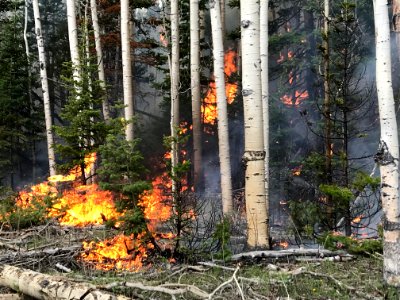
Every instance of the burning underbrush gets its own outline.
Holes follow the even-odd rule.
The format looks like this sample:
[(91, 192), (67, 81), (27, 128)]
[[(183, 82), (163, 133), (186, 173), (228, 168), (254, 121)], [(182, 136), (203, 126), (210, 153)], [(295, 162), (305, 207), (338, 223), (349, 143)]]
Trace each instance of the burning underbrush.
[[(175, 235), (171, 232), (166, 232), (162, 224), (170, 220), (172, 213), (168, 192), (170, 185), (165, 184), (165, 176), (160, 176), (152, 182), (153, 189), (140, 194), (137, 205), (144, 216), (131, 216), (145, 219), (144, 226), (135, 228), (133, 233), (125, 233), (120, 230), (121, 222), (124, 218), (124, 211), (118, 210), (116, 199), (118, 195), (114, 192), (103, 190), (96, 184), (80, 185), (78, 168), (74, 168), (70, 173), (64, 176), (59, 175), (51, 177), (47, 181), (31, 187), (18, 193), (15, 204), (7, 213), (3, 214), (3, 228), (10, 226), (9, 228), (20, 229), (10, 222), (10, 216), (26, 212), (44, 215), (40, 221), (55, 219), (63, 227), (81, 228), (85, 227), (89, 228), (110, 223), (112, 227), (113, 235), (103, 240), (96, 238), (83, 241), (82, 247), (83, 251), (76, 257), (79, 262), (99, 270), (137, 270), (141, 268), (148, 255), (156, 250), (164, 253), (173, 246)], [(94, 166), (95, 154), (85, 158), (85, 173), (89, 174)], [(34, 225), (34, 221), (26, 226)]]

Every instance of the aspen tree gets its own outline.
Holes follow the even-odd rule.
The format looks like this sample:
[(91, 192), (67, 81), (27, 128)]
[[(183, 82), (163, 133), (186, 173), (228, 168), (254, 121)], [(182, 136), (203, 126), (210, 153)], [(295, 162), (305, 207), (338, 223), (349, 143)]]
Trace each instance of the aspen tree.
[(224, 215), (230, 215), (233, 211), (231, 174), (230, 155), (227, 104), (225, 89), (224, 59), (223, 32), (221, 21), (221, 17), (220, 0), (212, 0), (209, 2), (210, 8), (212, 35), (213, 48), (214, 70), (214, 75), (216, 84), (218, 123), (219, 155), (221, 179), (221, 186), (222, 206)]
[(38, 0), (34, 0), (32, 1), (34, 15), (35, 29), (38, 51), (40, 70), (40, 75), (44, 107), (45, 124), (46, 132), (47, 145), (49, 166), (50, 176), (56, 175), (56, 168), (54, 148), (53, 147), (54, 143), (54, 139), (52, 127), (53, 126), (49, 93), (48, 79), (47, 74), (47, 69), (46, 54), (44, 46), (43, 32), (42, 32), (40, 12)]
[(262, 97), (263, 129), (264, 148), (265, 156), (264, 160), (265, 188), (266, 205), (267, 215), (267, 228), (268, 232), (267, 234), (269, 237), (269, 87), (268, 64), (268, 15), (269, 11), (268, 0), (260, 0), (260, 48), (261, 70), (261, 93)]
[[(180, 83), (179, 56), (179, 11), (178, 0), (171, 0), (171, 10), (170, 14), (171, 28), (171, 61), (170, 65), (171, 83), (171, 135), (172, 139), (171, 150), (171, 154), (172, 174), (174, 178), (175, 174), (175, 168), (177, 167), (179, 160), (178, 152), (179, 152), (177, 140), (178, 140), (177, 132), (179, 125), (179, 87)], [(176, 182), (173, 177), (173, 191), (176, 192), (177, 191)]]
[(247, 243), (250, 248), (263, 247), (269, 247), (268, 226), (268, 217), (267, 213), (265, 189), (264, 143), (263, 126), (261, 84), (260, 47), (260, 5), (258, 0), (242, 0), (240, 4), (241, 22), (241, 43), (242, 65), (242, 90), (244, 110), (244, 114), (245, 152), (243, 158), (246, 164), (245, 183), (246, 214), (247, 218), (247, 233), (248, 231)]
[(193, 140), (193, 160), (194, 182), (195, 189), (201, 181), (202, 173), (202, 142), (201, 119), (201, 105), (200, 82), (200, 35), (199, 4), (199, 0), (190, 0), (190, 61), (191, 83), (192, 110)]
[(130, 35), (129, 0), (121, 0), (120, 8), (121, 20), (121, 46), (122, 58), (123, 80), (123, 90), (125, 119), (127, 123), (125, 131), (127, 141), (132, 141), (134, 138), (134, 131), (133, 120), (134, 110), (133, 91), (133, 87), (132, 83), (133, 79), (132, 74), (132, 63), (131, 56)]
[[(106, 92), (105, 74), (104, 70), (102, 46), (100, 36), (100, 28), (98, 18), (97, 5), (96, 0), (90, 0), (91, 16), (93, 28), (95, 40), (96, 55), (97, 59), (98, 73), (101, 88)], [(109, 106), (106, 93), (105, 93), (102, 105), (103, 116), (105, 121), (108, 121), (110, 117)]]
[(376, 159), (380, 167), (381, 181), (381, 192), (383, 212), (384, 242), (383, 250), (384, 260), (384, 279), (389, 285), (400, 287), (400, 216), (399, 193), (399, 172), (398, 168), (399, 152), (398, 133), (392, 85), (390, 31), (388, 13), (388, 5), (387, 1), (381, 0), (373, 0), (374, 11), (376, 46), (376, 85), (377, 89), (380, 121), (381, 132), (380, 143)]
[[(78, 32), (76, 20), (76, 15), (75, 0), (67, 0), (67, 9), (68, 31), (69, 43), (71, 59), (73, 71), (73, 77), (74, 81), (78, 83), (81, 82), (81, 77), (80, 66), (81, 66), (79, 53), (78, 36)], [(77, 84), (75, 88), (79, 89), (79, 84)]]

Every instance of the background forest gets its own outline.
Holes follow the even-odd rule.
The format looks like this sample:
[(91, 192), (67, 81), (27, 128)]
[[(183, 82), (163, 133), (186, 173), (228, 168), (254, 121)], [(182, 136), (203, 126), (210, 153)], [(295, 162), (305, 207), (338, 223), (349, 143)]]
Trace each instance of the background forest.
[[(82, 251), (69, 266), (82, 265), (101, 270), (137, 270), (156, 257), (175, 262), (191, 262), (204, 258), (228, 260), (232, 254), (246, 250), (300, 248), (315, 249), (320, 244), (327, 248), (371, 255), (384, 249), (386, 282), (398, 287), (398, 269), (392, 272), (399, 249), (398, 196), (390, 196), (397, 185), (390, 178), (398, 177), (397, 154), (392, 148), (392, 137), (386, 128), (395, 129), (382, 112), (382, 103), (390, 103), (391, 96), (382, 97), (382, 81), (389, 72), (381, 69), (388, 66), (395, 75), (400, 67), (399, 4), (394, 0), (383, 7), (389, 11), (391, 41), (381, 39), (377, 14), (383, 6), (367, 0), (339, 0), (248, 1), (243, 7), (244, 1), (84, 0), (1, 0), (0, 7), (0, 227), (10, 232), (53, 222), (66, 227), (105, 226), (106, 231), (90, 233), (90, 237), (80, 238)], [(396, 113), (399, 105), (400, 83), (398, 76), (393, 76), (393, 86)], [(109, 248), (118, 245), (126, 257), (105, 256)], [(392, 61), (380, 52), (385, 41), (391, 45)]]
[[(269, 63), (270, 93), (269, 97), (270, 119), (270, 189), (271, 225), (281, 225), (288, 222), (288, 214), (293, 214), (298, 230), (312, 233), (316, 226), (333, 228), (345, 226), (347, 235), (353, 233), (351, 220), (362, 215), (366, 220), (379, 209), (376, 181), (368, 175), (376, 176), (373, 157), (377, 149), (378, 137), (377, 107), (374, 86), (373, 10), (371, 1), (342, 1), (331, 4), (329, 22), (329, 37), (325, 37), (322, 29), (324, 21), (323, 3), (318, 1), (269, 1)], [(60, 171), (69, 169), (90, 152), (105, 144), (106, 135), (118, 129), (105, 126), (101, 111), (101, 98), (106, 96), (110, 111), (110, 116), (114, 121), (123, 116), (123, 86), (119, 23), (119, 2), (103, 1), (99, 3), (99, 23), (101, 27), (106, 91), (102, 92), (96, 71), (93, 29), (88, 20), (88, 3), (79, 3), (77, 10), (79, 33), (79, 48), (84, 58), (82, 62), (85, 85), (91, 84), (91, 91), (79, 100), (85, 104), (70, 105), (69, 100), (73, 95), (71, 70), (65, 4), (61, 1), (40, 1), (43, 36), (47, 59), (47, 73), (52, 123), (54, 123), (57, 164)], [(31, 5), (27, 4), (27, 20), (23, 1), (2, 1), (1, 65), (3, 70), (1, 77), (1, 152), (2, 185), (18, 191), (26, 185), (43, 181), (49, 174), (45, 142), (45, 130), (37, 51)], [(163, 136), (170, 135), (169, 125), (170, 87), (168, 69), (168, 21), (165, 4), (149, 1), (131, 2), (132, 28), (131, 45), (132, 49), (134, 94), (135, 136), (141, 138), (136, 147), (144, 157), (144, 165), (150, 172), (147, 179), (155, 176), (163, 164)], [(241, 160), (244, 151), (243, 108), (240, 90), (240, 40), (238, 18), (238, 2), (226, 3), (225, 30), (225, 62), (226, 82), (233, 85), (228, 105), (230, 149), (233, 191), (239, 195), (244, 185), (244, 166)], [(192, 170), (186, 174), (189, 186), (196, 183), (196, 195), (220, 193), (217, 133), (213, 103), (206, 107), (213, 89), (210, 17), (205, 12), (201, 28), (201, 58), (202, 140), (203, 147), (201, 161), (204, 176), (195, 183)], [(180, 1), (180, 122), (188, 128), (192, 122), (190, 89), (189, 1)], [(76, 139), (82, 138), (77, 117), (87, 118), (82, 121), (94, 125), (89, 129), (96, 140), (90, 147), (78, 147)], [(369, 202), (369, 211), (349, 210), (349, 202), (355, 199), (360, 203)], [(189, 131), (184, 146), (187, 158), (191, 159), (193, 134)], [(335, 202), (329, 214), (334, 214), (334, 219), (329, 221), (323, 216), (327, 210), (322, 199)], [(324, 80), (329, 82), (329, 108), (324, 103)], [(324, 59), (329, 60), (329, 77), (324, 76)], [(329, 53), (325, 54), (324, 41), (329, 41)], [(331, 145), (330, 153), (326, 153), (326, 142)], [(84, 113), (80, 105), (87, 107), (88, 111)]]

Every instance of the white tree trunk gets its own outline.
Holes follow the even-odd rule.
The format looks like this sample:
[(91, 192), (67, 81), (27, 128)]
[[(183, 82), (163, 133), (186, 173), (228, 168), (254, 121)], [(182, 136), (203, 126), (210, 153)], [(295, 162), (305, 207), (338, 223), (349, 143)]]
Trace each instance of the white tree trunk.
[(90, 0), (91, 11), (91, 15), (93, 28), (95, 40), (96, 56), (97, 56), (98, 74), (101, 88), (104, 90), (104, 96), (102, 104), (102, 109), (104, 120), (107, 121), (110, 119), (109, 105), (107, 96), (106, 91), (107, 91), (106, 86), (104, 67), (103, 60), (103, 54), (101, 41), (100, 34), (100, 28), (99, 24), (98, 19), (97, 5), (96, 0)]
[(125, 120), (128, 122), (125, 131), (127, 141), (132, 141), (134, 137), (133, 115), (134, 115), (133, 89), (132, 64), (131, 56), (130, 37), (130, 31), (129, 4), (129, 0), (121, 0), (121, 39), (122, 59), (123, 81), (123, 87)]
[[(172, 172), (174, 176), (175, 174), (174, 169), (177, 165), (179, 161), (179, 157), (178, 155), (179, 149), (177, 141), (177, 129), (179, 126), (179, 88), (180, 80), (179, 59), (180, 55), (179, 50), (179, 11), (178, 0), (171, 0), (171, 13), (170, 17), (171, 25), (171, 63), (170, 67), (171, 81), (171, 134), (172, 138), (171, 151), (171, 156)], [(173, 181), (173, 191), (176, 192), (176, 182)]]
[(223, 42), (220, 4), (219, 0), (209, 0), (213, 46), (214, 70), (214, 75), (216, 84), (218, 123), (219, 155), (221, 179), (221, 191), (223, 211), (224, 215), (231, 215), (233, 211), (232, 195), (231, 172), (230, 156), (229, 137), (227, 106), (225, 87), (224, 60), (224, 49)]
[(241, 0), (240, 6), (241, 16), (241, 34), (242, 56), (242, 89), (244, 108), (245, 153), (243, 158), (246, 163), (245, 186), (246, 211), (248, 232), (247, 243), (250, 248), (269, 246), (268, 227), (268, 221), (265, 190), (265, 171), (264, 162), (265, 154), (264, 150), (263, 119), (262, 113), (263, 109), (261, 90), (260, 45), (260, 6), (258, 0)]
[[(67, 8), (68, 30), (69, 42), (71, 59), (73, 71), (73, 77), (75, 82), (80, 84), (81, 80), (80, 61), (79, 51), (78, 36), (78, 32), (76, 20), (76, 15), (75, 0), (67, 0)], [(77, 92), (80, 89), (79, 84), (77, 84), (76, 86)]]
[(193, 139), (193, 157), (194, 185), (197, 188), (202, 176), (202, 141), (201, 118), (201, 105), (200, 82), (200, 43), (199, 36), (200, 38), (199, 13), (199, 0), (190, 0), (190, 47), (191, 81), (192, 111), (192, 121), (193, 129), (192, 127)]
[(58, 299), (59, 300), (79, 299), (86, 300), (92, 299), (103, 300), (126, 300), (131, 299), (120, 295), (115, 295), (99, 290), (93, 285), (86, 283), (77, 283), (58, 276), (52, 276), (25, 269), (20, 268), (8, 265), (0, 266), (0, 285), (10, 288), (23, 294), (34, 298), (40, 300)]
[(269, 90), (268, 61), (268, 15), (269, 11), (268, 4), (268, 0), (260, 0), (260, 47), (261, 69), (261, 85), (263, 121), (264, 147), (265, 156), (264, 160), (265, 178), (265, 190), (267, 217), (267, 228), (268, 232), (267, 234), (269, 237)]
[(56, 175), (56, 168), (54, 148), (53, 149), (54, 141), (52, 126), (53, 126), (52, 121), (51, 108), (50, 103), (48, 82), (47, 73), (46, 53), (44, 47), (44, 41), (42, 33), (40, 14), (39, 5), (38, 0), (34, 0), (32, 1), (34, 15), (35, 29), (38, 51), (39, 60), (40, 68), (40, 74), (44, 107), (45, 122), (47, 143), (49, 167), (50, 176)]
[(378, 97), (381, 132), (380, 148), (376, 156), (377, 161), (380, 165), (382, 205), (384, 214), (384, 279), (389, 285), (400, 287), (400, 216), (399, 193), (399, 174), (398, 165), (399, 153), (398, 134), (392, 85), (391, 66), (391, 54), (390, 31), (388, 13), (388, 5), (387, 1), (381, 0), (374, 0), (374, 12), (376, 44), (376, 82)]

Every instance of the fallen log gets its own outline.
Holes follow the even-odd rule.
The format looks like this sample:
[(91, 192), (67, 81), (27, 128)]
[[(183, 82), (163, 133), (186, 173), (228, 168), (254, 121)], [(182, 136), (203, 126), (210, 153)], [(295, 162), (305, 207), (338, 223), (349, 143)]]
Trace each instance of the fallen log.
[(285, 260), (291, 257), (316, 257), (320, 258), (329, 257), (342, 256), (349, 257), (349, 254), (343, 251), (332, 251), (324, 249), (309, 249), (299, 248), (297, 249), (271, 250), (261, 251), (253, 251), (236, 254), (231, 257), (231, 261), (236, 261), (250, 259), (255, 259), (259, 258), (263, 259), (272, 259), (276, 260), (283, 259)]
[(130, 298), (124, 296), (111, 294), (111, 293), (99, 290), (95, 286), (88, 283), (77, 283), (69, 280), (63, 277), (49, 275), (8, 265), (0, 266), (0, 285), (10, 288), (23, 294), (39, 300), (51, 300), (55, 299), (60, 300), (74, 299), (87, 300), (126, 300)]

